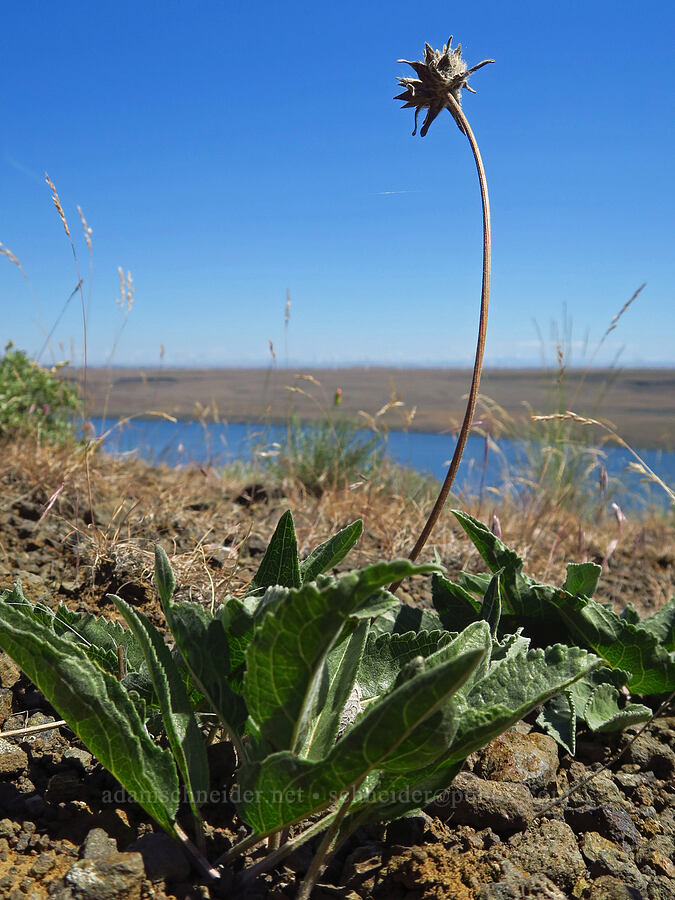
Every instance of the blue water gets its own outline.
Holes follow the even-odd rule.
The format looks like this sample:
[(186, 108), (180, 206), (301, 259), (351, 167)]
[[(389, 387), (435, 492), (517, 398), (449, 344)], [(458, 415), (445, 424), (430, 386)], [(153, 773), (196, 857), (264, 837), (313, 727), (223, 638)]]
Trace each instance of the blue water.
[[(176, 466), (192, 464), (225, 465), (238, 460), (249, 461), (261, 450), (272, 447), (275, 442), (283, 443), (287, 431), (284, 425), (259, 426), (240, 423), (210, 423), (206, 427), (197, 422), (157, 420), (135, 420), (123, 426), (93, 418), (92, 423), (97, 435), (108, 433), (102, 442), (104, 450), (115, 455), (134, 455), (152, 462)], [(468, 441), (455, 485), (456, 492), (472, 495), (488, 492), (490, 488), (523, 491), (522, 476), (525, 447), (521, 442), (500, 439), (496, 447), (492, 442), (485, 461), (485, 440), (473, 435)], [(386, 436), (386, 453), (397, 462), (443, 480), (455, 445), (455, 436), (445, 434), (392, 431)], [(633, 458), (627, 450), (617, 447), (604, 447), (602, 461), (608, 473), (610, 486), (607, 502), (614, 500), (625, 509), (635, 509), (652, 504), (669, 505), (666, 495), (660, 488), (645, 483), (637, 473), (626, 471)], [(669, 485), (675, 484), (675, 453), (648, 449), (638, 452), (644, 462)], [(595, 468), (587, 478), (589, 501), (595, 502), (599, 499), (598, 472)]]

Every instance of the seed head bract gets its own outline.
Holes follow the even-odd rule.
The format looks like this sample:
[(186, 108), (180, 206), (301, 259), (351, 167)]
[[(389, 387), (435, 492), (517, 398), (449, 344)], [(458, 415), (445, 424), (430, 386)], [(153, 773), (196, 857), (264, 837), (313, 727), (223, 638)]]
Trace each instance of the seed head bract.
[(415, 127), (412, 135), (417, 134), (417, 120), (420, 109), (428, 109), (420, 132), (420, 136), (425, 136), (432, 122), (444, 108), (448, 108), (455, 118), (461, 131), (465, 129), (455, 115), (453, 108), (447, 102), (450, 93), (461, 107), (461, 90), (465, 89), (475, 93), (467, 81), (469, 75), (494, 60), (487, 59), (470, 68), (462, 57), (460, 43), (453, 51), (451, 47), (452, 35), (441, 50), (435, 50), (426, 42), (423, 61), (397, 60), (412, 66), (419, 78), (400, 77), (398, 81), (405, 90), (394, 98), (404, 101), (403, 108), (415, 108)]

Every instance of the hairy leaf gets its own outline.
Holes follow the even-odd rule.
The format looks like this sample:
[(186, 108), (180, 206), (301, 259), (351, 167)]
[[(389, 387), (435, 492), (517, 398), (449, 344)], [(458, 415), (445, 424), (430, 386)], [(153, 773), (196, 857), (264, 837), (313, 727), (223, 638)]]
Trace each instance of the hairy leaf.
[(247, 665), (244, 683), (244, 695), (250, 716), (263, 737), (276, 749), (299, 750), (305, 740), (320, 687), (322, 670), (327, 654), (338, 641), (348, 620), (355, 617), (378, 614), (370, 598), (380, 587), (402, 577), (437, 570), (433, 565), (416, 566), (406, 560), (396, 560), (390, 563), (378, 563), (347, 574), (321, 588), (311, 582), (280, 595), (258, 626), (247, 652)]
[(49, 628), (37, 627), (35, 619), (24, 610), (25, 600), (19, 589), (0, 600), (0, 645), (13, 658), (105, 768), (109, 770), (137, 801), (165, 830), (173, 834), (175, 817), (178, 805), (178, 782), (176, 768), (170, 751), (161, 749), (150, 738), (127, 692), (117, 679), (92, 662), (78, 645), (56, 634)]
[(299, 588), (302, 583), (297, 543), (291, 510), (287, 510), (281, 517), (269, 544), (262, 561), (249, 587), (249, 592), (267, 588), (274, 585), (279, 585), (291, 588)]
[(654, 636), (665, 649), (669, 651), (675, 650), (675, 598), (673, 598), (660, 609), (651, 616), (641, 622), (640, 626)]
[(573, 595), (579, 594), (589, 598), (593, 597), (602, 571), (602, 567), (588, 562), (580, 564), (568, 564), (566, 569), (567, 573), (563, 589)]
[(370, 623), (364, 619), (350, 636), (346, 638), (327, 655), (325, 667), (318, 698), (317, 709), (314, 716), (301, 755), (311, 759), (319, 759), (326, 755), (333, 746), (340, 727), (343, 710), (354, 690), (357, 671), (363, 655)]
[(675, 689), (675, 661), (664, 647), (659, 645), (657, 638), (640, 626), (636, 626), (593, 600), (578, 596), (573, 597), (562, 590), (554, 594), (554, 602), (572, 637), (578, 642), (590, 647), (613, 667), (630, 672), (628, 686), (632, 692), (640, 694), (666, 693)]
[(482, 658), (485, 651), (474, 650), (414, 677), (374, 704), (344, 736), (324, 760), (313, 762), (302, 759), (287, 751), (276, 753), (242, 773), (243, 801), (239, 808), (241, 816), (260, 834), (268, 833), (324, 809), (339, 795), (347, 791), (377, 769), (401, 773), (432, 761), (445, 751), (456, 726), (454, 709), (450, 699)]
[(432, 604), (439, 615), (444, 627), (451, 631), (460, 631), (481, 616), (481, 604), (464, 588), (441, 575), (434, 575), (432, 579)]
[(622, 729), (632, 725), (647, 721), (652, 718), (652, 709), (641, 704), (628, 704), (623, 708), (619, 707), (620, 696), (619, 692), (612, 684), (605, 683), (597, 687), (584, 709), (583, 717), (591, 730), (599, 732), (610, 732)]
[(403, 666), (418, 656), (428, 657), (442, 646), (451, 641), (451, 635), (441, 630), (412, 632), (401, 634), (386, 633), (378, 635), (369, 635), (367, 645), (358, 670), (357, 681), (360, 687), (362, 703), (366, 705), (391, 690)]
[(178, 647), (198, 690), (204, 695), (232, 738), (237, 741), (242, 734), (247, 715), (244, 701), (228, 682), (228, 675), (231, 671), (229, 642), (220, 617), (212, 617), (200, 604), (188, 602), (170, 604), (165, 610), (168, 623)]
[(164, 728), (172, 751), (184, 781), (194, 816), (199, 817), (198, 807), (207, 795), (209, 788), (209, 771), (204, 741), (197, 724), (185, 686), (169, 650), (160, 634), (143, 613), (135, 610), (118, 596), (109, 595), (127, 622), (140, 644), (160, 707)]
[(569, 689), (555, 696), (548, 701), (537, 718), (536, 723), (573, 757), (576, 749), (576, 737), (577, 715), (572, 693)]
[(302, 583), (315, 580), (317, 576), (332, 568), (343, 559), (361, 536), (363, 529), (363, 521), (358, 519), (326, 541), (317, 546), (300, 565), (300, 572)]

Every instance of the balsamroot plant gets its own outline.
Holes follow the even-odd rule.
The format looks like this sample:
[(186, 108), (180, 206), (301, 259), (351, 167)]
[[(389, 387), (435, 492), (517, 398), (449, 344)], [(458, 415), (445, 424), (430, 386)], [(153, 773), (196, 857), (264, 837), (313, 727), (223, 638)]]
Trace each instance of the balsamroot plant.
[[(174, 601), (174, 575), (164, 550), (156, 548), (155, 579), (172, 643), (170, 647), (146, 616), (117, 596), (111, 597), (128, 627), (105, 619), (31, 604), (18, 583), (0, 596), (0, 645), (22, 668), (87, 747), (161, 827), (187, 844), (203, 872), (214, 879), (267, 837), (269, 850), (249, 869), (237, 873), (239, 887), (278, 864), (299, 845), (320, 833), (324, 835), (298, 896), (308, 897), (330, 854), (360, 825), (391, 820), (429, 803), (449, 786), (468, 755), (601, 664), (597, 656), (577, 647), (532, 648), (522, 633), (499, 634), (500, 575), (494, 576), (482, 614), (464, 628), (447, 627), (447, 616), (403, 604), (383, 586), (411, 575), (440, 574), (440, 566), (400, 560), (381, 562), (337, 576), (329, 574), (362, 534), (359, 519), (300, 560), (291, 511), (283, 514), (255, 577), (244, 596), (226, 597), (212, 614), (199, 603)], [(229, 797), (249, 834), (219, 859), (210, 864), (178, 825), (179, 812), (192, 813), (196, 846), (203, 846), (200, 808), (212, 787), (206, 753), (207, 738), (231, 745), (236, 759), (236, 779)]]

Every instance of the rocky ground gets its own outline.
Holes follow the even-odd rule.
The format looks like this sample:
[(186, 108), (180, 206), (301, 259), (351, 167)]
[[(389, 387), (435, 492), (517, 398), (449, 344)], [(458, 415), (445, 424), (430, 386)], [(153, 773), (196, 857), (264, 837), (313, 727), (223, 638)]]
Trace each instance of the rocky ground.
[[(561, 752), (552, 740), (524, 722), (473, 757), (445, 796), (424, 813), (355, 835), (331, 864), (313, 898), (402, 898), (505, 898), (650, 898), (675, 898), (675, 719), (665, 714), (633, 743), (631, 731), (615, 736), (580, 735), (576, 759)], [(207, 602), (249, 581), (281, 510), (293, 506), (300, 543), (305, 550), (361, 513), (366, 518), (366, 536), (349, 561), (353, 567), (380, 556), (404, 555), (421, 514), (409, 499), (383, 498), (370, 488), (310, 499), (293, 490), (266, 486), (252, 504), (250, 486), (198, 469), (182, 472), (150, 469), (135, 462), (92, 460), (87, 480), (81, 458), (30, 448), (6, 447), (0, 468), (0, 589), (19, 577), (30, 600), (115, 615), (106, 593), (117, 592), (162, 624), (151, 581), (152, 544), (159, 539), (173, 558), (180, 595)], [(142, 897), (200, 898), (237, 895), (229, 877), (219, 886), (202, 882), (180, 850), (134, 804), (127, 801), (109, 776), (8, 658), (0, 654), (0, 896), (17, 900), (135, 900)], [(653, 610), (672, 595), (674, 574), (672, 524), (660, 519), (626, 528), (608, 563), (607, 598)], [(213, 860), (237, 838), (241, 827), (226, 796), (232, 777), (232, 756), (222, 744), (212, 748), (214, 803), (205, 808), (207, 855)], [(557, 579), (565, 557), (572, 558), (578, 534), (552, 521), (533, 541), (518, 546), (536, 575)], [(246, 889), (246, 896), (277, 900), (293, 896), (311, 858), (311, 847), (304, 847), (279, 870)], [(451, 571), (477, 562), (448, 519), (436, 537), (440, 554)], [(584, 555), (601, 562), (613, 537), (610, 526), (586, 527)], [(624, 755), (564, 801), (561, 795), (623, 749)], [(419, 604), (428, 601), (425, 583), (409, 586), (406, 598)], [(518, 528), (502, 513), (506, 540)]]

